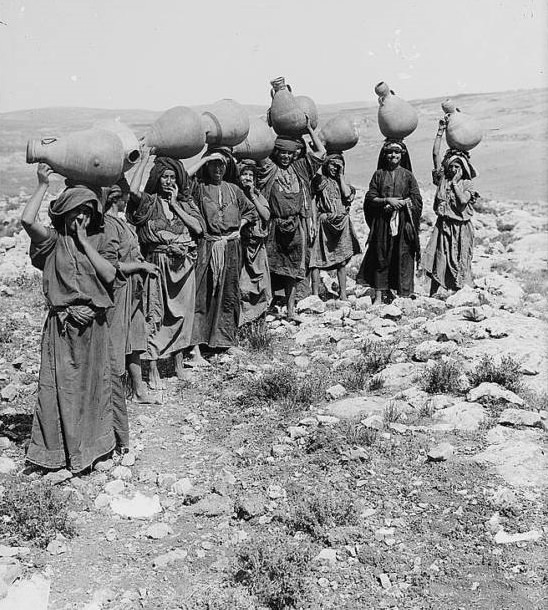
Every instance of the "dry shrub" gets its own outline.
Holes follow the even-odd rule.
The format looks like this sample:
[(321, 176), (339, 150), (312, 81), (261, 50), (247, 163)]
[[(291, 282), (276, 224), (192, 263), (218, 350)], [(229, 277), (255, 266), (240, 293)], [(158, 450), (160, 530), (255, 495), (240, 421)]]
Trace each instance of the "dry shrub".
[(474, 387), (484, 382), (495, 383), (513, 392), (517, 392), (521, 390), (522, 386), (521, 373), (521, 363), (509, 355), (505, 355), (498, 361), (488, 354), (484, 354), (475, 368), (469, 375), (470, 382)]

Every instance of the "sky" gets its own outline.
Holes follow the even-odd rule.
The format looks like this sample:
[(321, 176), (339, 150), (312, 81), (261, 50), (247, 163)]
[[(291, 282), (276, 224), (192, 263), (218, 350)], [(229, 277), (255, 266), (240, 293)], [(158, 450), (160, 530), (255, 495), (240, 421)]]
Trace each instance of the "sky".
[(384, 79), (402, 98), (412, 99), (548, 86), (546, 70), (548, 58), (548, 0), (281, 0), (0, 0), (0, 112), (56, 106), (80, 106), (111, 109), (135, 108), (161, 110), (177, 105), (197, 105), (231, 97), (243, 103), (269, 104), (269, 80), (284, 74), (296, 94), (310, 95), (318, 103), (375, 100), (374, 85)]

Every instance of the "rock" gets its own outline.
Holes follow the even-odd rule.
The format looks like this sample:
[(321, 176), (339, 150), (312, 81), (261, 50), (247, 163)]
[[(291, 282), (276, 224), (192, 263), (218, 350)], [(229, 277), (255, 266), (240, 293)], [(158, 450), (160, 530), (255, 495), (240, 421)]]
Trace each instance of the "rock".
[(514, 486), (535, 487), (545, 488), (548, 484), (548, 460), (544, 446), (544, 436), (542, 432), (535, 429), (529, 429), (521, 430), (498, 425), (488, 431), (486, 439), (489, 444), (485, 450), (474, 456), (476, 461), (493, 465), (500, 476), (504, 478), (507, 483)]
[(156, 483), (160, 489), (168, 490), (175, 483), (177, 479), (176, 475), (172, 473), (159, 473), (157, 476)]
[(50, 581), (39, 574), (33, 574), (30, 579), (20, 580), (16, 582), (8, 589), (6, 597), (0, 600), (0, 610), (48, 610), (49, 601)]
[(151, 524), (145, 531), (144, 534), (147, 538), (156, 539), (161, 539), (167, 536), (172, 533), (172, 531), (168, 524), (163, 522)]
[(59, 533), (54, 540), (50, 541), (46, 548), (47, 552), (52, 555), (56, 556), (57, 555), (64, 554), (67, 550), (67, 546), (64, 538)]
[(298, 368), (302, 369), (306, 369), (310, 366), (310, 361), (308, 357), (304, 356), (299, 356), (295, 357), (295, 364)]
[(476, 402), (481, 399), (484, 398), (500, 400), (521, 406), (524, 406), (524, 401), (513, 392), (502, 387), (499, 384), (487, 382), (483, 382), (478, 386), (468, 392), (467, 400), (471, 402)]
[(174, 482), (171, 486), (170, 490), (174, 493), (180, 496), (184, 496), (190, 493), (193, 487), (193, 485), (189, 478), (185, 477)]
[(403, 313), (401, 309), (393, 304), (391, 304), (382, 306), (379, 312), (380, 317), (389, 319), (394, 320), (400, 319), (402, 317)]
[(215, 494), (209, 494), (192, 506), (192, 512), (196, 515), (201, 515), (209, 517), (212, 517), (232, 514), (234, 509), (234, 502), (228, 497)]
[(420, 362), (426, 362), (432, 359), (437, 359), (443, 356), (451, 355), (457, 348), (456, 342), (448, 341), (441, 342), (428, 340), (421, 343), (415, 348), (414, 358)]
[(285, 498), (287, 494), (285, 490), (281, 485), (271, 484), (267, 489), (267, 495), (271, 500), (275, 500)]
[(510, 489), (506, 487), (499, 487), (494, 493), (492, 499), (492, 503), (495, 508), (506, 513), (512, 513), (518, 515), (522, 510), (522, 506), (514, 492)]
[(339, 399), (346, 395), (347, 391), (345, 387), (341, 384), (337, 384), (326, 389), (326, 395), (332, 399)]
[(466, 286), (461, 289), (454, 293), (454, 294), (447, 298), (446, 304), (452, 308), (465, 306), (472, 307), (481, 305), (479, 295), (473, 288)]
[(420, 377), (421, 372), (423, 369), (423, 365), (418, 365), (414, 363), (397, 363), (389, 365), (382, 370), (382, 375), (384, 382), (383, 389), (388, 392), (396, 392), (406, 390), (416, 384), (416, 379)]
[(498, 544), (508, 544), (520, 542), (535, 542), (542, 538), (542, 533), (537, 530), (531, 530), (527, 532), (512, 534), (510, 534), (501, 529), (496, 534), (494, 537), (494, 541)]
[(356, 299), (355, 305), (358, 310), (368, 310), (372, 305), (372, 300), (370, 296), (361, 296)]
[(20, 557), (25, 556), (30, 554), (31, 550), (29, 547), (8, 546), (0, 544), (0, 557), (4, 558), (11, 557)]
[(378, 577), (381, 585), (383, 589), (387, 589), (391, 588), (392, 584), (389, 577), (387, 573), (381, 573)]
[(121, 461), (121, 465), (125, 467), (130, 467), (134, 465), (136, 460), (136, 456), (134, 452), (133, 451), (129, 451), (123, 455)]
[(17, 466), (14, 460), (8, 457), (0, 456), (0, 474), (9, 474), (17, 470)]
[(529, 411), (521, 409), (507, 408), (501, 413), (498, 423), (502, 425), (519, 426), (542, 427), (542, 418), (538, 412)]
[(112, 459), (107, 459), (97, 462), (94, 466), (94, 470), (101, 472), (106, 472), (112, 469), (114, 465), (114, 463)]
[(54, 485), (59, 484), (71, 479), (73, 475), (71, 472), (65, 469), (61, 469), (61, 470), (49, 472), (43, 476), (42, 481), (50, 483)]
[(331, 415), (341, 419), (353, 419), (359, 417), (366, 417), (374, 414), (378, 414), (382, 415), (387, 403), (387, 399), (378, 397), (367, 397), (364, 396), (360, 397), (347, 398), (328, 404), (328, 411)]
[(430, 428), (437, 430), (462, 430), (473, 431), (478, 429), (486, 417), (487, 413), (483, 406), (479, 403), (467, 402), (459, 402), (451, 406), (436, 411), (433, 415), (434, 424)]
[(158, 495), (150, 497), (145, 495), (140, 492), (136, 492), (132, 498), (115, 498), (110, 501), (111, 510), (116, 513), (124, 517), (136, 519), (145, 519), (150, 518), (162, 511)]
[(112, 496), (116, 496), (120, 494), (124, 491), (125, 487), (124, 481), (120, 480), (114, 480), (107, 483), (104, 488), (105, 493)]
[(9, 402), (13, 401), (18, 395), (19, 389), (14, 383), (10, 383), (1, 390), (0, 393), (2, 400)]
[(519, 306), (523, 297), (523, 291), (517, 282), (495, 273), (492, 273), (475, 280), (476, 287), (480, 289), (482, 297), (490, 305), (502, 307), (506, 309), (515, 309)]
[(381, 414), (376, 414), (368, 417), (360, 421), (365, 427), (377, 430), (382, 430), (384, 427), (384, 418)]
[(484, 326), (485, 330), (489, 333), (490, 337), (494, 339), (499, 339), (508, 336), (510, 332), (509, 328), (505, 322), (498, 318), (493, 318), (487, 322)]
[(112, 477), (116, 479), (119, 479), (123, 481), (130, 480), (132, 477), (132, 472), (129, 467), (121, 465), (114, 467), (111, 473)]
[(450, 460), (454, 453), (454, 447), (450, 443), (444, 442), (431, 448), (428, 452), (427, 456), (428, 460), (437, 462), (442, 461)]
[[(0, 584), (4, 584), (8, 587), (18, 578), (22, 575), (23, 571), (22, 564), (18, 560), (13, 557), (8, 558), (4, 558), (0, 560)], [(1, 601), (0, 606), (1, 608)]]
[(299, 329), (299, 331), (295, 334), (294, 339), (296, 345), (303, 346), (318, 342), (326, 343), (334, 336), (333, 334), (338, 329), (329, 329), (322, 326), (306, 326)]
[(101, 493), (95, 498), (94, 505), (96, 509), (100, 510), (109, 506), (112, 499), (110, 495), (105, 493)]
[(246, 492), (240, 497), (236, 503), (236, 512), (239, 518), (246, 519), (246, 520), (263, 515), (266, 511), (266, 507), (267, 501), (265, 496), (259, 492)]
[(514, 263), (518, 271), (537, 272), (544, 272), (548, 263), (548, 235), (545, 231), (541, 233), (533, 233), (513, 242), (508, 248), (510, 260)]
[(325, 303), (319, 297), (314, 295), (310, 295), (296, 304), (296, 311), (299, 313), (312, 313), (321, 314), (325, 312), (326, 308)]
[(352, 320), (357, 321), (358, 321), (362, 320), (366, 318), (367, 314), (364, 310), (358, 310), (352, 309), (354, 310), (351, 310), (348, 317)]
[(320, 425), (330, 426), (333, 425), (337, 425), (340, 421), (340, 419), (336, 417), (327, 415), (317, 415), (317, 420)]
[(187, 551), (182, 549), (175, 549), (163, 554), (158, 556), (154, 559), (152, 564), (154, 568), (162, 568), (167, 566), (173, 563), (185, 560), (188, 555)]
[(2, 450), (6, 449), (10, 447), (12, 443), (11, 443), (10, 439), (4, 436), (0, 436), (0, 450)]
[(289, 426), (288, 429), (288, 433), (291, 439), (296, 439), (306, 437), (308, 434), (308, 429), (302, 426)]
[(327, 562), (332, 565), (336, 565), (338, 560), (337, 557), (337, 550), (330, 548), (325, 548), (320, 551), (313, 559), (313, 561), (323, 562)]

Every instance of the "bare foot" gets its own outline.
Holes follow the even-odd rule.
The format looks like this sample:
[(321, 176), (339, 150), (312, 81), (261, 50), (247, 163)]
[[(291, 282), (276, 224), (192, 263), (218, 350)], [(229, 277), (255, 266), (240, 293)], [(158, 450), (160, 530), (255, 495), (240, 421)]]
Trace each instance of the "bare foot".
[(199, 346), (195, 346), (191, 351), (189, 360), (186, 362), (187, 366), (192, 367), (210, 367), (211, 365), (207, 360), (202, 357)]
[(175, 369), (176, 375), (178, 379), (182, 379), (184, 376), (184, 368), (185, 368), (183, 356), (183, 352), (181, 351), (176, 353), (174, 357), (175, 361)]
[(155, 390), (160, 390), (165, 389), (165, 382), (161, 378), (155, 361), (151, 361), (150, 365), (148, 386), (149, 385), (150, 389)]
[(132, 396), (131, 401), (140, 404), (154, 404), (158, 405), (161, 404), (161, 401), (155, 398), (151, 397), (144, 390), (139, 392), (135, 391)]

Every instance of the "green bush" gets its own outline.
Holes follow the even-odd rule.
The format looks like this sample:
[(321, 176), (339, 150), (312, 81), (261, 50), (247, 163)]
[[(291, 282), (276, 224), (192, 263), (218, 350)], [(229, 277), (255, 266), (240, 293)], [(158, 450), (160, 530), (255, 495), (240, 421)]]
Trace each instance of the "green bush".
[(6, 485), (6, 489), (0, 499), (0, 538), (16, 545), (31, 541), (41, 548), (46, 547), (59, 533), (66, 537), (72, 537), (75, 533), (74, 527), (71, 523), (68, 514), (68, 503), (61, 490), (41, 481), (29, 482), (18, 479), (14, 479), (10, 485)]
[(277, 533), (258, 537), (243, 545), (238, 549), (236, 560), (236, 569), (235, 580), (248, 588), (251, 594), (272, 610), (282, 610), (295, 607), (309, 597), (309, 590), (308, 577), (312, 555), (310, 546), (295, 541), (287, 536)]

